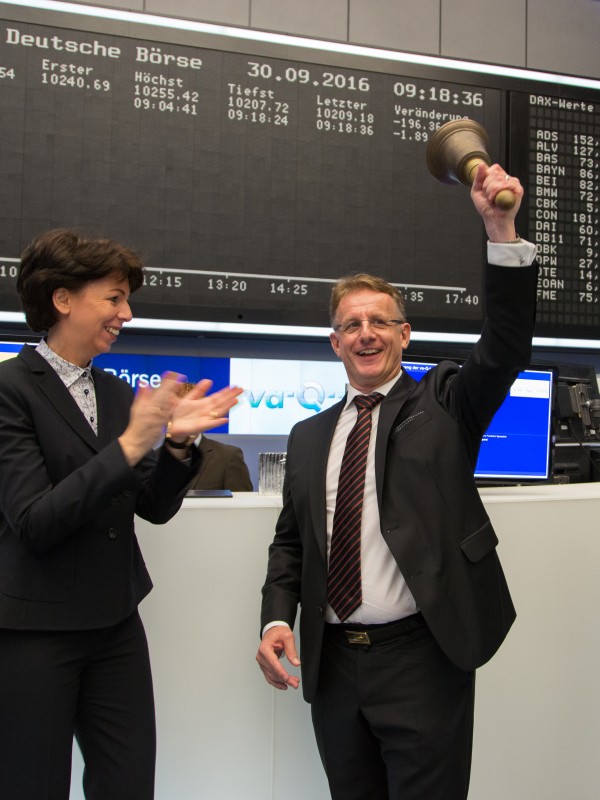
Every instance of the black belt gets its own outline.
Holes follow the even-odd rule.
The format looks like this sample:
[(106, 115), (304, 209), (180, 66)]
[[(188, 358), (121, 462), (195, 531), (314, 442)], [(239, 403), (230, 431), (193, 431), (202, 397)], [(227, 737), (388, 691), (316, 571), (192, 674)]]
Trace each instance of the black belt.
[(326, 623), (325, 628), (326, 634), (351, 645), (372, 645), (388, 641), (402, 635), (409, 633), (426, 624), (420, 612), (401, 619), (385, 623), (367, 625), (360, 623)]

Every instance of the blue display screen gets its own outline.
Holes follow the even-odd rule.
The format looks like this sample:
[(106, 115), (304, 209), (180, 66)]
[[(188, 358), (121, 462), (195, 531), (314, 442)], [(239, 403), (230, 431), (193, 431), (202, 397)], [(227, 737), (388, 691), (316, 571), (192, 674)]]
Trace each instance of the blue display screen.
[[(552, 406), (554, 374), (552, 370), (530, 369), (520, 373), (483, 437), (475, 471), (476, 478), (500, 481), (541, 480), (549, 478), (552, 437)], [(403, 362), (403, 367), (418, 381), (434, 364)]]
[[(135, 389), (141, 386), (159, 386), (162, 375), (167, 372), (174, 372), (184, 376), (187, 381), (196, 383), (201, 379), (209, 379), (213, 381), (212, 391), (229, 385), (230, 379), (229, 358), (205, 358), (199, 357), (109, 353), (96, 356), (93, 361), (94, 365), (129, 383)], [(215, 433), (228, 433), (228, 425), (211, 429)]]

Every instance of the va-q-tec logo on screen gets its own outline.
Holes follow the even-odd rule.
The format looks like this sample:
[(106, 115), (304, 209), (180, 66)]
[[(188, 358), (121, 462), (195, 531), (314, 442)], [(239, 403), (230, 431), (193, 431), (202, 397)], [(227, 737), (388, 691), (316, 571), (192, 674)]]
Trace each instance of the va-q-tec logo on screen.
[[(246, 398), (253, 409), (259, 408), (262, 402), (269, 409), (283, 408), (287, 398), (295, 398), (302, 408), (318, 412), (323, 409), (326, 396), (325, 388), (318, 381), (308, 380), (295, 391), (278, 390), (269, 392), (263, 389), (256, 391), (249, 389), (244, 392)], [(328, 399), (337, 395), (328, 394)]]
[(244, 391), (237, 404), (230, 412), (228, 424), (214, 431), (235, 434), (287, 435), (295, 423), (329, 407), (342, 398), (345, 392), (346, 374), (341, 362), (293, 361), (270, 359), (204, 358), (181, 356), (114, 354), (98, 355), (93, 364), (128, 382), (135, 391), (141, 386), (148, 385), (155, 387), (160, 384), (162, 374), (168, 370), (179, 372), (194, 382), (205, 377), (213, 379), (215, 389), (228, 384), (242, 387)]
[(229, 416), (229, 434), (260, 434), (287, 435), (294, 424), (331, 406), (345, 395), (346, 374), (341, 362), (290, 361), (263, 359), (233, 359), (230, 363), (230, 383), (244, 388), (244, 393), (241, 400)]

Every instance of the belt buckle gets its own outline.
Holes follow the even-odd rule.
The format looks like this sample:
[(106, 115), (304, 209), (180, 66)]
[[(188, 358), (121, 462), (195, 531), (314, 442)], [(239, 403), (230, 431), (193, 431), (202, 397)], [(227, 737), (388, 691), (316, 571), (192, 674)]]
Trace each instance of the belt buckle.
[(345, 634), (349, 644), (364, 645), (370, 645), (371, 643), (370, 638), (367, 631), (361, 631), (345, 630)]

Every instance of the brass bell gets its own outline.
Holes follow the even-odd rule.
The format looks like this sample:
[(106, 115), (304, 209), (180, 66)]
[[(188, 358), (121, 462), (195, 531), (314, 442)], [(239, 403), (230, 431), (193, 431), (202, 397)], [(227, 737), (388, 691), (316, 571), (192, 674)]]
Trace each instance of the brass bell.
[[(491, 164), (491, 159), (487, 151), (488, 137), (484, 128), (474, 120), (464, 118), (450, 121), (441, 126), (428, 142), (426, 154), (427, 165), (431, 174), (439, 181), (448, 184), (461, 183), (468, 186), (472, 184), (476, 170), (480, 163)], [(502, 190), (495, 196), (494, 204), (506, 211), (514, 206), (516, 199), (514, 194), (509, 190)]]

